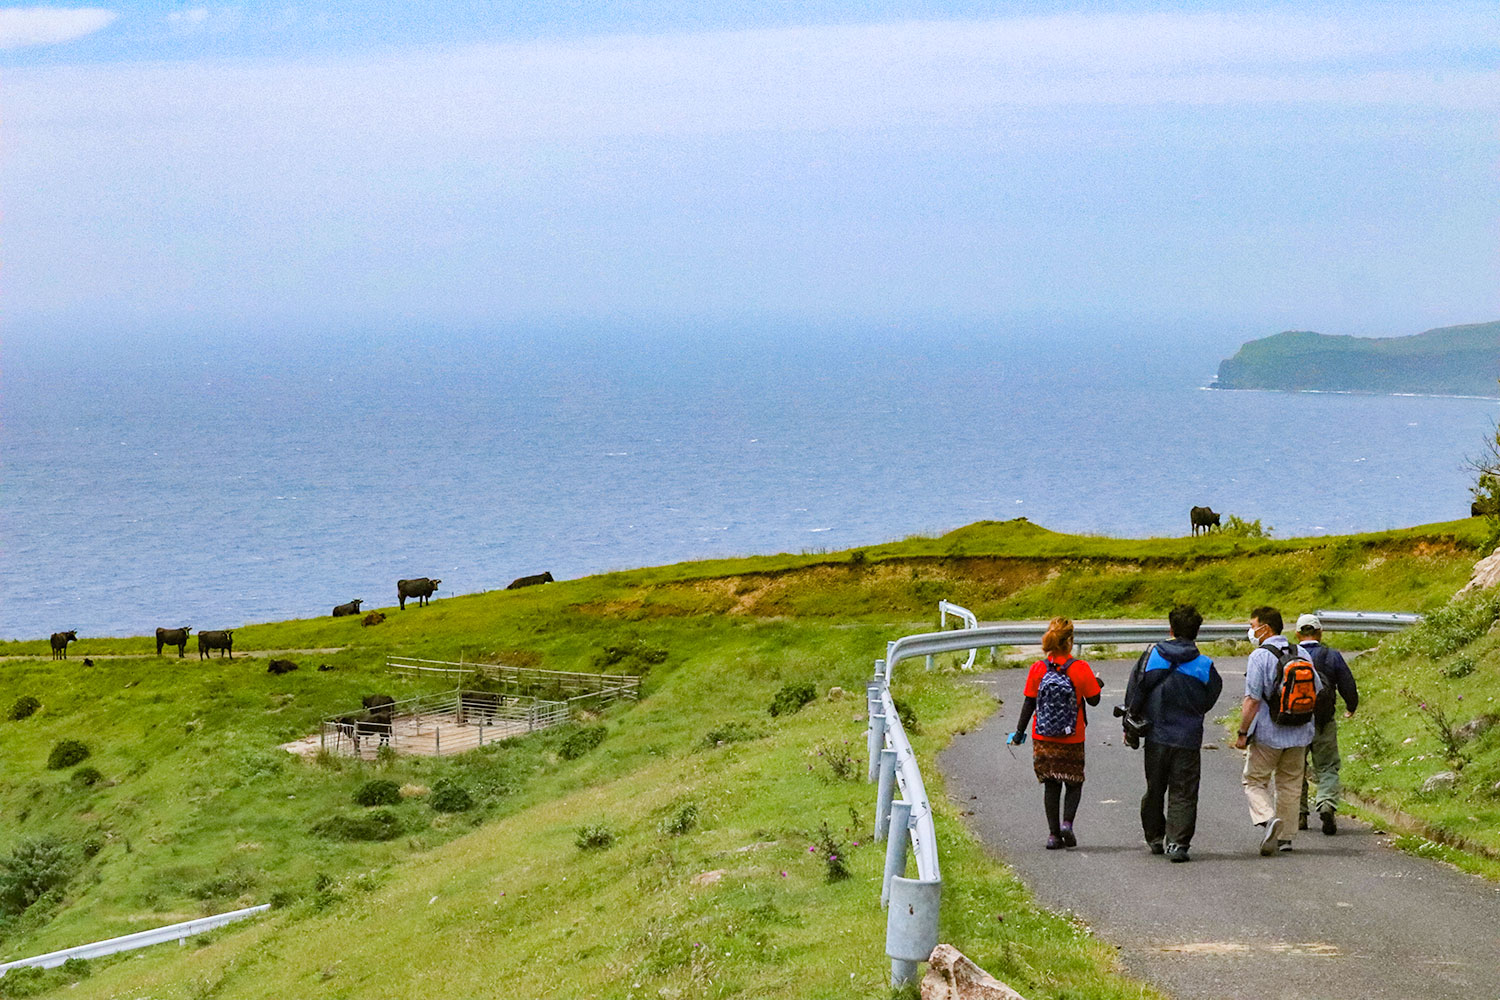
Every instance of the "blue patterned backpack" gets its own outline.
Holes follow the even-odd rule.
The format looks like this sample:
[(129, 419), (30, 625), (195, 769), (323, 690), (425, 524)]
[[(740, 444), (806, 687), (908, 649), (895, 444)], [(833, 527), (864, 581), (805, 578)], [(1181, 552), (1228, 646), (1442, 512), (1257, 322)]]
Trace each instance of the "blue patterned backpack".
[(1067, 672), (1076, 659), (1070, 658), (1061, 665), (1049, 660), (1046, 671), (1038, 684), (1035, 714), (1035, 734), (1040, 737), (1058, 738), (1070, 736), (1076, 731), (1078, 719), (1078, 705), (1077, 692)]

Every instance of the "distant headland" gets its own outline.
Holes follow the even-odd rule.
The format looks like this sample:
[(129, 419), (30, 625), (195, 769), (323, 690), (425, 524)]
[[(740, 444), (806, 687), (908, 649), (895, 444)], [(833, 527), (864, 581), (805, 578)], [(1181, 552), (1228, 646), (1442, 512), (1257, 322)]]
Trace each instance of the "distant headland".
[(1410, 336), (1378, 339), (1328, 335), (1307, 331), (1289, 331), (1245, 343), (1234, 356), (1221, 362), (1211, 389), (1270, 389), (1294, 391), (1336, 391), (1487, 396), (1500, 396), (1500, 321), (1441, 328)]

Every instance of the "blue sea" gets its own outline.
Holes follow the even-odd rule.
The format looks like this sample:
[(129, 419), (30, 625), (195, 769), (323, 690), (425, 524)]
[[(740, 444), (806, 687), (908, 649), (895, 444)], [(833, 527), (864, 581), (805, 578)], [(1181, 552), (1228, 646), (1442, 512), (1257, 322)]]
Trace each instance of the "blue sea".
[(837, 550), (1021, 515), (1054, 530), (1124, 536), (1184, 535), (1193, 504), (1261, 521), (1282, 536), (1384, 529), (1466, 516), (1470, 457), (1500, 416), (1497, 399), (1206, 391), (1222, 352), (1142, 339), (881, 335), (763, 336), (723, 329), (700, 336), (421, 335), (328, 341), (294, 338), (243, 346), (7, 350), (0, 386), (0, 638), (32, 638), (71, 628), (85, 636), (145, 634), (162, 625), (205, 629), (328, 613), (334, 604), (361, 597), (369, 608), (394, 604), (398, 577), (441, 577), (438, 598), (498, 588), (519, 576), (548, 571), (559, 577), (728, 555)]

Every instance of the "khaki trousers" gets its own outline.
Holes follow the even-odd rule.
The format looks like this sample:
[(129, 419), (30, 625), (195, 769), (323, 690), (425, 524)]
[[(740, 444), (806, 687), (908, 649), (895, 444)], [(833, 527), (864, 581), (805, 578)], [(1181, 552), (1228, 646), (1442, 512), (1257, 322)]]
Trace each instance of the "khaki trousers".
[(1253, 742), (1247, 749), (1243, 780), (1252, 822), (1262, 824), (1277, 816), (1282, 820), (1278, 840), (1292, 840), (1296, 835), (1307, 747), (1299, 746), (1283, 749), (1270, 748)]

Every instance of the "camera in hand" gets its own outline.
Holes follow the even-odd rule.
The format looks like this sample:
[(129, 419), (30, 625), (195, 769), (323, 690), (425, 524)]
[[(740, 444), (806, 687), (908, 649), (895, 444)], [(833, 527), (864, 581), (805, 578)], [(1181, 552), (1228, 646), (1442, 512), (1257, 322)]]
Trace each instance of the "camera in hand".
[(1113, 709), (1113, 715), (1122, 720), (1124, 742), (1130, 749), (1139, 749), (1142, 738), (1148, 735), (1152, 726), (1151, 720), (1131, 712), (1124, 705), (1116, 705)]

